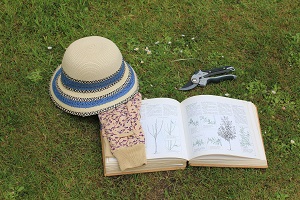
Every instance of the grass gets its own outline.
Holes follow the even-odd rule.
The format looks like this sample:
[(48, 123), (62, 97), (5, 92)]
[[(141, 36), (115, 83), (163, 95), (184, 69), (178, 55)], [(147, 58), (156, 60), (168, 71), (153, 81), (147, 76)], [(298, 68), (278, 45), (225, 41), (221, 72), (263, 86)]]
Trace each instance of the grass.
[[(238, 1), (234, 0), (196, 1), (189, 0), (179, 1), (116, 1), (108, 2), (60, 0), (53, 2), (39, 0), (23, 1), (19, 0), (11, 1), (0, 1), (0, 42), (1, 46), (0, 67), (0, 106), (0, 199), (205, 199), (298, 199), (300, 179), (300, 141), (299, 137), (300, 129), (300, 83), (299, 79), (300, 61), (300, 4), (293, 0)], [(231, 97), (252, 101), (258, 108), (269, 168), (265, 170), (220, 168), (188, 167), (187, 170), (129, 175), (116, 177), (103, 177), (103, 169), (99, 133), (99, 122), (96, 116), (84, 118), (69, 115), (57, 109), (50, 100), (48, 93), (48, 83), (53, 72), (60, 63), (66, 47), (75, 40), (88, 35), (99, 35), (109, 38), (118, 45), (126, 61), (132, 65), (139, 77), (140, 91), (145, 98), (168, 97), (181, 101), (190, 96), (201, 94), (210, 94), (224, 96), (227, 92)], [(230, 64), (235, 67), (238, 79), (232, 82), (224, 82), (186, 92), (175, 90), (184, 84), (196, 69), (208, 69)], [(147, 54), (146, 47), (150, 50), (152, 54)]]

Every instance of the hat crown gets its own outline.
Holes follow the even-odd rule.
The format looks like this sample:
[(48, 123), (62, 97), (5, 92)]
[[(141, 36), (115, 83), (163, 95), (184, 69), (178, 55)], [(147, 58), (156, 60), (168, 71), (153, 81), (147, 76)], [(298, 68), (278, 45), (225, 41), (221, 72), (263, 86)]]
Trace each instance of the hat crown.
[(62, 64), (57, 67), (51, 79), (50, 86), (50, 95), (54, 103), (60, 108), (66, 112), (76, 115), (83, 116), (88, 116), (100, 113), (118, 106), (129, 101), (138, 91), (138, 79), (132, 67), (125, 61), (124, 61), (121, 53), (117, 46), (111, 41), (105, 38), (98, 36), (90, 36), (75, 41), (67, 48), (63, 57)]
[(70, 78), (81, 81), (97, 81), (105, 79), (111, 76), (117, 72), (121, 68), (122, 62), (122, 55), (119, 49), (113, 42), (108, 39), (102, 37), (96, 36), (90, 36), (75, 41), (67, 48), (62, 61), (62, 66), (63, 70)]

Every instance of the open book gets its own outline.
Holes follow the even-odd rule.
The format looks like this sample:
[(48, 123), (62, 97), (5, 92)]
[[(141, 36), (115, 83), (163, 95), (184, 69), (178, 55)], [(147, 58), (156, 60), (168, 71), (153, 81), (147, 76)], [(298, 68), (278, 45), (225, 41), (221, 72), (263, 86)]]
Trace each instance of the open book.
[(194, 166), (229, 167), (256, 168), (268, 168), (256, 106), (251, 102), (218, 96), (206, 95), (199, 95), (187, 99), (180, 103), (174, 99), (164, 98), (147, 99), (142, 101), (141, 114), (141, 121), (143, 129), (145, 133), (146, 142), (147, 164), (143, 166), (122, 171), (118, 167), (118, 162), (110, 152), (108, 142), (102, 137), (102, 149), (106, 176), (134, 173), (138, 173), (158, 171), (184, 169), (187, 165)]

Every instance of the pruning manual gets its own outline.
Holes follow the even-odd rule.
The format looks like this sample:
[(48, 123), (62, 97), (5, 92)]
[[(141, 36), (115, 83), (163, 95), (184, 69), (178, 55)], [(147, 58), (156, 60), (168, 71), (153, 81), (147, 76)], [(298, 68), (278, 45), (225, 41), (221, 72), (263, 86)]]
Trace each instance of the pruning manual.
[[(210, 95), (200, 95), (188, 98), (181, 103), (173, 99), (167, 98), (158, 98), (143, 100), (140, 113), (141, 115), (141, 122), (145, 135), (146, 140), (147, 164), (144, 166), (129, 170), (128, 173), (139, 173), (152, 171), (173, 170), (185, 168), (187, 165), (194, 166), (229, 167), (254, 168), (267, 168), (268, 166), (263, 143), (257, 110), (256, 106), (252, 102), (242, 100)], [(117, 160), (116, 159), (106, 160), (106, 165), (110, 165)], [(117, 165), (112, 174), (117, 172)]]

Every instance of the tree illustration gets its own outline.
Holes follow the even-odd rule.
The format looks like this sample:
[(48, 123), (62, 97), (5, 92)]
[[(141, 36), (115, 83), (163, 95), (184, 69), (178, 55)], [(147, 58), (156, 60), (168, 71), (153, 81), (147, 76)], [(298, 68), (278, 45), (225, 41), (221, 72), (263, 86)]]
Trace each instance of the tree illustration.
[(199, 124), (199, 122), (197, 121), (193, 121), (193, 119), (190, 119), (189, 121), (189, 125), (196, 126), (200, 125)]
[(169, 126), (168, 123), (165, 128), (165, 130), (169, 136), (171, 136), (173, 131), (174, 130), (176, 125), (175, 124), (171, 119)]
[(174, 140), (167, 140), (167, 148), (169, 151), (174, 150), (172, 149), (180, 146), (175, 143), (178, 141)]
[(207, 143), (207, 144), (210, 143), (216, 145), (222, 146), (221, 140), (216, 138), (208, 138)]
[(198, 138), (193, 144), (193, 147), (197, 146), (198, 147), (203, 145), (204, 143), (202, 139), (199, 140)]
[(224, 116), (223, 116), (221, 124), (218, 130), (218, 135), (224, 139), (229, 142), (230, 148), (231, 151), (231, 143), (230, 141), (236, 138), (236, 133), (235, 126), (233, 126), (232, 121), (229, 121), (228, 117)]
[(163, 124), (163, 120), (159, 129), (158, 125), (157, 118), (155, 124), (151, 126), (152, 130), (152, 131), (149, 130), (149, 126), (147, 126), (148, 132), (149, 132), (152, 137), (153, 135), (153, 137), (155, 141), (155, 150), (154, 154), (158, 153), (157, 152), (157, 137), (160, 133), (162, 129)]
[(209, 124), (214, 125), (212, 124), (216, 124), (216, 122), (215, 117), (213, 120), (208, 118), (209, 117), (201, 116), (200, 119), (201, 120), (206, 123)]

